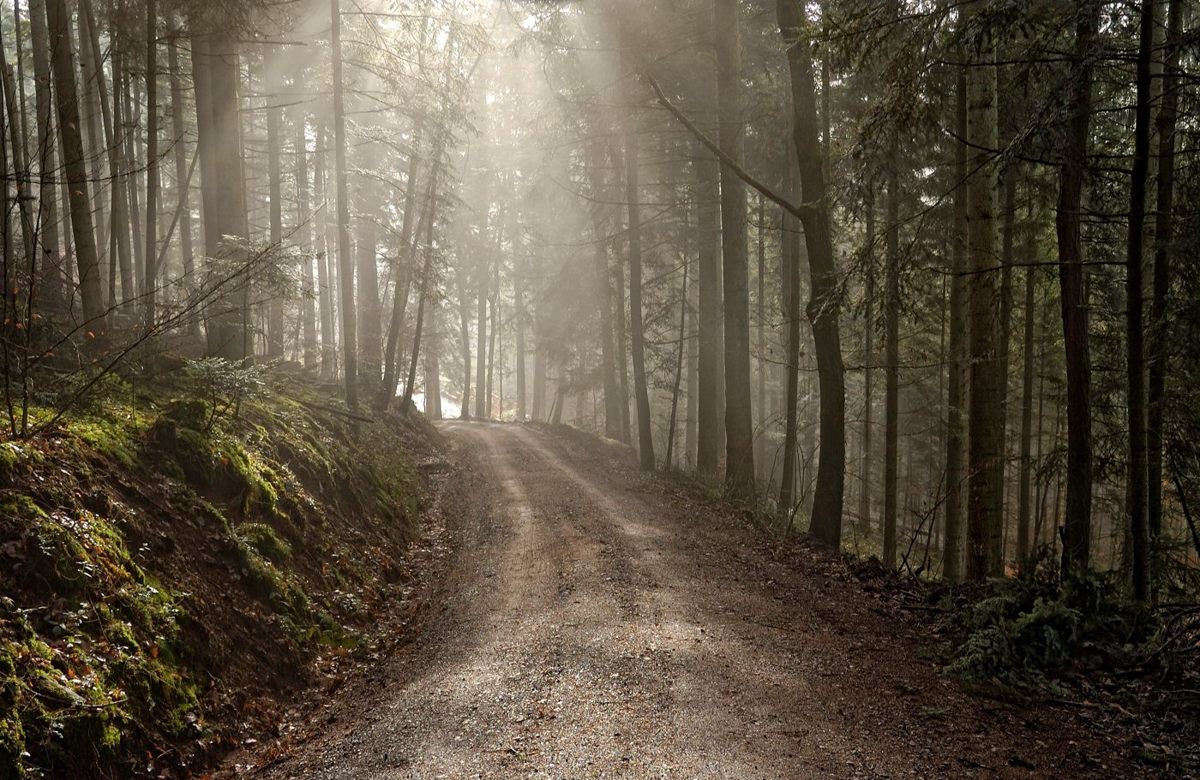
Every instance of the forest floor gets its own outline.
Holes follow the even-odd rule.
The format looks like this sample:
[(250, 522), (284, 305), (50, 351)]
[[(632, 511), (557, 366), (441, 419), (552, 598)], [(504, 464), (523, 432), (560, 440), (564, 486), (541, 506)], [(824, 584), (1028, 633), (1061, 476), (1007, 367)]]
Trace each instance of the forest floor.
[(431, 531), (454, 550), (430, 573), (421, 631), (383, 660), (335, 681), (279, 727), (280, 739), (241, 750), (230, 758), (222, 774), (268, 778), (610, 778), (1029, 777), (1147, 776), (1147, 767), (1134, 762), (1128, 738), (1079, 707), (1047, 702), (1008, 703), (973, 695), (938, 672), (934, 638), (923, 624), (863, 587), (840, 560), (799, 544), (785, 543), (709, 499), (693, 483), (640, 473), (625, 449), (592, 438), (515, 425), (447, 423), (458, 476), (442, 480)]

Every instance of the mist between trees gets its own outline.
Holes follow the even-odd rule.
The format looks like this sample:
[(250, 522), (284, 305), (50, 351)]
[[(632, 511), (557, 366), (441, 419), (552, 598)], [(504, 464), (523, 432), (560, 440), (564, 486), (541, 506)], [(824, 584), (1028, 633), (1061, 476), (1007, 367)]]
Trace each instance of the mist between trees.
[(1119, 570), (1139, 601), (1191, 576), (1200, 540), (1188, 510), (1198, 485), (1197, 212), (1194, 2), (928, 3), (831, 0), (528, 3), (461, 0), (202, 2), (164, 0), (17, 0), (1, 11), (5, 435), (26, 438), (51, 433), (106, 374), (170, 369), (177, 357), (298, 364), (315, 379), (341, 383), (348, 411), (362, 416), (392, 406), (428, 416), (569, 423), (635, 445), (643, 468), (691, 470), (770, 522), (902, 569), (954, 581), (1061, 568)]

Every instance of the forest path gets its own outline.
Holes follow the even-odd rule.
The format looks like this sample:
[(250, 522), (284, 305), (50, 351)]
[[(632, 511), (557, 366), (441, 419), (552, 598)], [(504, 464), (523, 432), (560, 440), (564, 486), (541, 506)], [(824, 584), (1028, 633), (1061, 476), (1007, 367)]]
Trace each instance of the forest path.
[(969, 697), (919, 657), (917, 637), (857, 588), (819, 569), (777, 560), (760, 532), (620, 463), (627, 461), (535, 429), (511, 425), (450, 422), (444, 426), (465, 459), (453, 528), (458, 546), (426, 633), (384, 665), (364, 684), (348, 687), (310, 724), (308, 736), (261, 774), (270, 778), (608, 778), (1002, 777), (1123, 775), (1112, 746), (1071, 723), (1068, 711), (1024, 708)]

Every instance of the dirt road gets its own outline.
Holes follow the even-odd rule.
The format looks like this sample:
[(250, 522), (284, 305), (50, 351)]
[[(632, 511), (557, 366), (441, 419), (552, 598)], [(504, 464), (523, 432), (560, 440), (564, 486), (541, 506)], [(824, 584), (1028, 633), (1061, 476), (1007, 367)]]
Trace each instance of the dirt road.
[(767, 537), (740, 519), (713, 511), (683, 489), (639, 474), (627, 461), (534, 428), (456, 423), (445, 426), (468, 461), (457, 494), (456, 548), (436, 609), (422, 638), (315, 713), (305, 737), (259, 775), (273, 778), (712, 778), (1129, 776), (1115, 746), (1088, 732), (1075, 710), (1039, 708), (1031, 710), (966, 695), (923, 659), (919, 637), (846, 578), (830, 577), (813, 554), (809, 564), (772, 555)]

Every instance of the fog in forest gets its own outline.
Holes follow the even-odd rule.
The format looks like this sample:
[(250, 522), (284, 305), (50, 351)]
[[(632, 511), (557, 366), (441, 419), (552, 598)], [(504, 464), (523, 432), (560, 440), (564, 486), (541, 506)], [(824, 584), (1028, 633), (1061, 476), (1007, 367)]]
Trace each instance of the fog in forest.
[[(1137, 744), (1119, 755), (1097, 745), (1130, 724), (1092, 726), (1086, 753), (1194, 771), (1197, 680), (1200, 465), (1198, 250), (1197, 4), (1191, 0), (996, 2), (733, 0), (15, 0), (0, 10), (0, 167), (3, 171), (0, 487), (0, 641), (0, 756), (18, 777), (56, 777), (84, 753), (92, 776), (121, 776), (146, 752), (151, 768), (185, 776), (226, 760), (269, 767), (256, 736), (302, 720), (263, 710), (237, 724), (256, 694), (285, 710), (297, 690), (360, 652), (384, 658), (368, 625), (439, 600), (422, 583), (492, 581), (491, 599), (446, 613), (471, 626), (475, 608), (529, 631), (610, 623), (605, 597), (658, 616), (629, 629), (647, 647), (674, 647), (663, 624), (706, 626), (736, 612), (809, 626), (800, 644), (839, 667), (860, 648), (829, 644), (808, 613), (766, 614), (835, 582), (852, 621), (838, 636), (885, 635), (912, 669), (924, 651), (862, 618), (871, 609), (949, 643), (938, 672), (1025, 698), (1038, 693), (1139, 719)], [(681, 778), (758, 770), (746, 746), (679, 752), (660, 733), (646, 755), (669, 756)], [(496, 637), (471, 634), (480, 655), (461, 680), (484, 680), (541, 667)], [(744, 569), (779, 593), (730, 577), (747, 602), (689, 611), (688, 599)], [(491, 760), (453, 745), (412, 776), (469, 776)], [(566, 762), (617, 761), (560, 715)], [(583, 618), (545, 596), (530, 549), (540, 549)], [(861, 766), (954, 775), (901, 751)], [(1095, 676), (1119, 667), (1159, 676), (1136, 692)], [(816, 758), (794, 774), (777, 749), (770, 776), (842, 776)], [(258, 678), (269, 641), (296, 679)], [(697, 704), (678, 732), (697, 735), (723, 716)], [(1036, 770), (1085, 773), (1087, 760), (1044, 754)], [(791, 664), (775, 641), (755, 634), (761, 665)], [(1024, 736), (1004, 726), (996, 739), (1025, 765)], [(657, 658), (625, 636), (605, 647), (622, 657)], [(442, 689), (402, 688), (412, 701), (433, 702)], [(721, 677), (692, 657), (695, 686)], [(306, 747), (296, 767), (335, 766)], [(754, 703), (789, 721), (773, 692)], [(932, 698), (934, 680), (894, 682)], [(644, 733), (607, 715), (585, 722)], [(426, 725), (445, 713), (404, 711)], [(582, 659), (584, 637), (561, 652)], [(486, 657), (513, 668), (481, 672)], [(910, 711), (943, 712), (933, 698)]]

